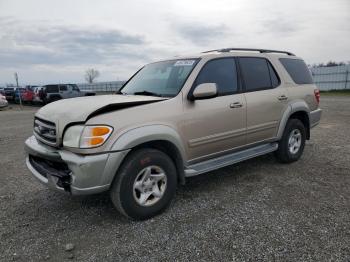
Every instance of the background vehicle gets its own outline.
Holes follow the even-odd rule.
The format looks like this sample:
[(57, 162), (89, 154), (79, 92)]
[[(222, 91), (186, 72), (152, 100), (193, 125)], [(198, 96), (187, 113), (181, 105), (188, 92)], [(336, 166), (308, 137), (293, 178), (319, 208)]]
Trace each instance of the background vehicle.
[(15, 95), (15, 87), (5, 87), (4, 90), (5, 96), (8, 101), (14, 101)]
[(22, 95), (22, 101), (26, 103), (31, 103), (33, 102), (34, 94), (34, 89), (38, 86), (28, 85), (24, 87), (26, 88), (25, 89)]
[(22, 103), (24, 103), (23, 99), (25, 91), (25, 88), (19, 87), (20, 88), (15, 88), (14, 95), (14, 102), (16, 103), (20, 103), (19, 96), (21, 94)]
[(55, 101), (62, 99), (79, 97), (84, 96), (93, 96), (96, 94), (93, 92), (84, 92), (80, 91), (80, 90), (76, 84), (53, 84), (51, 85), (44, 85), (40, 91), (39, 97), (41, 101), (46, 104)]
[(6, 97), (1, 94), (0, 95), (0, 108), (3, 108), (8, 106), (8, 100), (7, 102)]
[(42, 99), (40, 98), (43, 97), (42, 91), (43, 93), (43, 87), (41, 86), (37, 86), (39, 87), (35, 87), (33, 91), (33, 96), (32, 103), (35, 104), (43, 103)]
[(21, 93), (21, 97), (22, 103), (32, 103), (33, 98), (34, 94), (34, 92), (33, 91), (35, 86), (27, 86), (23, 88), (16, 88), (15, 93), (15, 99), (14, 99), (16, 103), (19, 103), (19, 93)]
[(5, 93), (4, 88), (0, 87), (0, 94), (4, 96), (5, 96)]
[(147, 219), (160, 213), (168, 207), (175, 194), (178, 183), (184, 184), (187, 177), (194, 176), (258, 156), (274, 152), (279, 162), (290, 163), (298, 160), (303, 152), (306, 140), (310, 139), (310, 130), (319, 123), (322, 111), (319, 107), (320, 94), (304, 61), (289, 52), (260, 49), (227, 48), (214, 50), (191, 56), (162, 61), (146, 65), (125, 84), (118, 95), (77, 98), (57, 102), (42, 108), (36, 113), (34, 121), (34, 135), (26, 140), (25, 147), (28, 153), (27, 166), (37, 179), (51, 188), (74, 195), (91, 194), (109, 190), (112, 202), (119, 212), (134, 219)]

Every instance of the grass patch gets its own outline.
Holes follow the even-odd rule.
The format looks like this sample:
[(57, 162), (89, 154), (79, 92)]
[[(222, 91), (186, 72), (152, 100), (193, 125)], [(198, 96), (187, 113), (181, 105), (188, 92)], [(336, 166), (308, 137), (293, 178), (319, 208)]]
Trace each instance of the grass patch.
[(338, 90), (334, 90), (324, 91), (320, 91), (321, 95), (337, 95), (341, 96), (345, 95), (346, 96), (350, 96), (350, 89), (340, 89)]

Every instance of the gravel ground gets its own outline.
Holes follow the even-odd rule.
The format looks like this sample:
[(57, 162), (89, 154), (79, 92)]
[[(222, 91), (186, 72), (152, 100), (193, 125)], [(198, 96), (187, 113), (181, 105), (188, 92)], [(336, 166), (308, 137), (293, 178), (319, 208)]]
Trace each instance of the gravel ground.
[(285, 165), (277, 163), (272, 155), (267, 155), (190, 179), (186, 185), (179, 188), (175, 201), (165, 213), (153, 219), (142, 222), (128, 221), (116, 212), (106, 194), (75, 198), (50, 191), (32, 178), (24, 163), (23, 141), (32, 134), (32, 119), (36, 109), (27, 107), (21, 112), (16, 106), (0, 113), (0, 261), (57, 261), (68, 260), (91, 261), (184, 261), (203, 260), (214, 261), (276, 260), (291, 261), (349, 261), (350, 255), (350, 97), (326, 97), (321, 100), (324, 112), (321, 124), (312, 131), (312, 140), (308, 141), (302, 159), (296, 163)]

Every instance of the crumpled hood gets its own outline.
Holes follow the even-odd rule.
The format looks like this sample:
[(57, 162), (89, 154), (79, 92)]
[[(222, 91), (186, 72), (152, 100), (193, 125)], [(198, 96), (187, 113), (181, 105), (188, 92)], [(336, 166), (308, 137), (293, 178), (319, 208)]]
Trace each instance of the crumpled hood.
[(85, 122), (90, 116), (95, 115), (106, 110), (116, 110), (138, 105), (140, 105), (164, 100), (168, 98), (165, 98), (149, 96), (121, 95), (103, 95), (99, 96), (90, 96), (68, 99), (61, 100), (49, 104), (41, 108), (35, 115), (38, 117), (55, 123), (61, 133), (66, 125), (73, 122)]

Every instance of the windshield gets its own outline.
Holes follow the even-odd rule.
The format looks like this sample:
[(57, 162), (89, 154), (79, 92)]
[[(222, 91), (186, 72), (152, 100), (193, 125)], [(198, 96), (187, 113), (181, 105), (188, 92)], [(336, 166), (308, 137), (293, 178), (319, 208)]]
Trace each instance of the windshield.
[(180, 60), (174, 60), (158, 62), (147, 65), (140, 70), (134, 77), (129, 80), (126, 85), (122, 88), (121, 92), (122, 94), (141, 95), (146, 95), (168, 97), (173, 97), (177, 95), (181, 89), (187, 78), (198, 61), (197, 59), (184, 59)]

